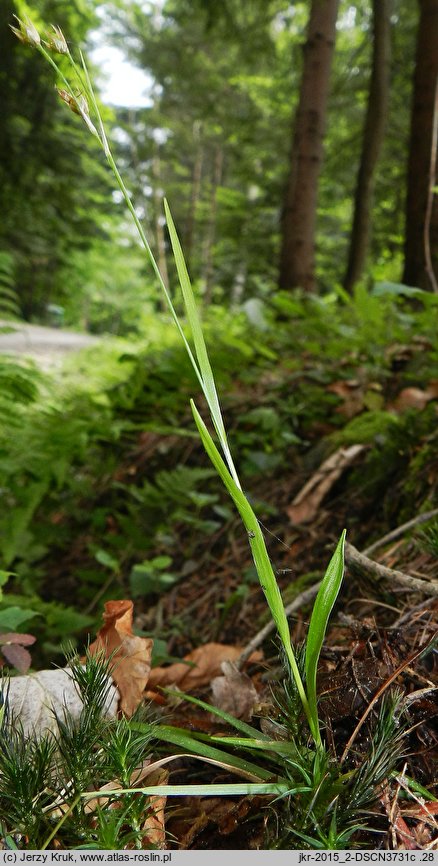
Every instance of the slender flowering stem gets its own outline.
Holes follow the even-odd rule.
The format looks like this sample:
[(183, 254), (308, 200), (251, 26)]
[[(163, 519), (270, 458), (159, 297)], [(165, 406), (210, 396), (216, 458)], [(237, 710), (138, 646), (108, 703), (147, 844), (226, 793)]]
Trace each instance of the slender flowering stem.
[[(277, 628), (307, 721), (318, 752), (322, 746), (317, 709), (316, 678), (317, 666), (329, 616), (338, 593), (343, 576), (344, 532), (327, 570), (315, 603), (308, 634), (305, 663), (306, 689), (293, 650), (286, 613), (280, 591), (274, 574), (258, 519), (242, 489), (229, 447), (214, 378), (206, 346), (201, 322), (180, 243), (167, 202), (164, 203), (168, 229), (195, 350), (191, 349), (129, 193), (121, 176), (111, 150), (85, 60), (81, 53), (81, 69), (74, 61), (61, 30), (54, 26), (44, 46), (34, 25), (29, 21), (23, 22), (18, 19), (19, 28), (12, 28), (19, 39), (37, 49), (53, 69), (65, 88), (57, 90), (60, 96), (70, 109), (81, 116), (90, 132), (98, 139), (130, 214), (181, 337), (209, 408), (211, 419), (219, 440), (225, 460), (221, 456), (207, 428), (192, 401), (192, 411), (202, 441), (208, 455), (237, 507), (245, 527), (260, 582)], [(68, 57), (78, 86), (76, 91), (53, 58), (51, 52), (58, 52)], [(96, 124), (90, 119), (90, 105)]]

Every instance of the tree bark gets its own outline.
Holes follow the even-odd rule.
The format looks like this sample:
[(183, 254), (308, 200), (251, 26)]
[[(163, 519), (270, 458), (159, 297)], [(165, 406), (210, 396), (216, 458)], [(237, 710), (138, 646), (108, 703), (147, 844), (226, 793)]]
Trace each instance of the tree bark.
[(350, 293), (363, 274), (370, 242), (372, 206), (375, 182), (375, 172), (384, 139), (389, 98), (389, 85), (391, 42), (391, 32), (390, 17), (392, 0), (373, 0), (373, 46), (372, 67), (367, 108), (364, 127), (361, 158), (357, 180), (354, 203), (354, 212), (347, 267), (343, 287)]
[(190, 201), (184, 236), (184, 251), (187, 267), (190, 270), (194, 241), (197, 209), (200, 198), (203, 163), (203, 148), (201, 135), (202, 131), (200, 122), (196, 121), (193, 126), (194, 152), (194, 159), (192, 173), (192, 177)]
[(438, 0), (419, 0), (420, 12), (417, 40), (408, 164), (406, 210), (404, 264), (403, 283), (431, 291), (438, 291), (436, 275), (438, 271), (438, 200), (433, 188), (436, 184), (436, 162), (438, 99)]
[(306, 40), (299, 102), (295, 118), (289, 173), (284, 199), (282, 217), (282, 235), (279, 278), (279, 287), (284, 289), (300, 287), (309, 292), (315, 291), (316, 285), (315, 279), (314, 254), (318, 182), (323, 154), (323, 138), (329, 90), (330, 73), (336, 35), (336, 23), (339, 0), (312, 0)]
[(222, 146), (218, 145), (215, 151), (210, 197), (210, 212), (208, 221), (204, 246), (203, 287), (204, 285), (204, 301), (207, 306), (211, 303), (214, 271), (213, 264), (213, 250), (216, 237), (217, 209), (217, 191), (222, 182), (224, 153)]
[[(158, 267), (166, 289), (169, 289), (169, 282), (166, 255), (166, 248), (164, 228), (165, 223), (164, 216), (164, 208), (163, 201), (164, 197), (162, 188), (161, 163), (159, 145), (155, 143), (155, 147), (152, 162), (153, 190), (154, 211), (155, 231), (157, 258)], [(166, 309), (162, 299), (160, 305), (162, 309)]]

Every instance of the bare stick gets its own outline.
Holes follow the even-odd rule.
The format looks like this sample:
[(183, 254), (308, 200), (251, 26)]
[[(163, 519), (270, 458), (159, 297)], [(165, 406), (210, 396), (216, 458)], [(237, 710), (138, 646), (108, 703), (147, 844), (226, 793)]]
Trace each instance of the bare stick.
[(368, 555), (381, 546), (400, 537), (408, 530), (429, 520), (438, 515), (438, 509), (435, 509), (418, 515), (407, 522), (397, 527), (373, 543), (364, 550), (364, 555)]
[(345, 558), (347, 563), (351, 566), (359, 570), (377, 577), (395, 582), (415, 591), (420, 591), (430, 596), (434, 596), (438, 597), (438, 582), (419, 579), (400, 571), (389, 568), (368, 558), (367, 556), (360, 552), (352, 545), (347, 543), (345, 546)]
[[(415, 591), (419, 591), (429, 596), (438, 597), (438, 582), (423, 580), (385, 566), (372, 560), (364, 553), (360, 553), (353, 545), (345, 543), (345, 559), (347, 564), (361, 571), (382, 579), (390, 580)], [(401, 535), (411, 527), (427, 521), (438, 514), (438, 508), (414, 518), (386, 535), (366, 549), (367, 554), (376, 547)], [(240, 669), (255, 649), (259, 647), (265, 639), (275, 628), (275, 624), (271, 619), (251, 640), (246, 646), (237, 661), (236, 666)], [(285, 614), (289, 616), (314, 598), (317, 594), (321, 582), (318, 582), (297, 595), (295, 599), (285, 608)]]

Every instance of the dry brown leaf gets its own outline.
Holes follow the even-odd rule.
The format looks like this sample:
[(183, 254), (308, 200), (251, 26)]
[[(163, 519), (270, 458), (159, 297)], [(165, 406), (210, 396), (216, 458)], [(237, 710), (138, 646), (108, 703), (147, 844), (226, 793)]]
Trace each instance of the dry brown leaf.
[(30, 667), (32, 660), (30, 653), (22, 646), (17, 644), (7, 644), (1, 648), (6, 661), (22, 674), (26, 674)]
[(355, 444), (347, 447), (342, 447), (324, 461), (317, 471), (309, 480), (295, 497), (292, 503), (286, 510), (289, 518), (293, 524), (299, 524), (309, 522), (315, 517), (323, 499), (346, 468), (351, 465), (354, 461), (367, 447), (363, 444)]
[(0, 635), (0, 647), (4, 657), (9, 664), (16, 668), (22, 674), (26, 674), (29, 669), (32, 660), (30, 654), (24, 647), (32, 645), (36, 640), (35, 636), (28, 634), (21, 634), (13, 632), (11, 633), (4, 633)]
[[(224, 661), (236, 661), (243, 651), (242, 647), (221, 644), (212, 642), (199, 647), (184, 657), (183, 661), (173, 664), (168, 667), (157, 667), (151, 670), (148, 685), (152, 688), (159, 686), (163, 687), (172, 685), (176, 685), (183, 691), (189, 691), (210, 683), (213, 678), (221, 675), (221, 666)], [(249, 658), (250, 662), (261, 661), (262, 653), (257, 651)]]
[(219, 709), (245, 721), (250, 721), (254, 708), (259, 701), (258, 693), (250, 677), (243, 672), (239, 671), (234, 663), (226, 661), (221, 664), (223, 675), (215, 678), (210, 682), (213, 695), (212, 704)]
[(24, 646), (32, 645), (36, 641), (36, 637), (29, 634), (12, 632), (10, 633), (4, 633), (0, 634), (0, 644), (3, 648), (3, 646), (9, 644), (16, 644)]
[[(166, 848), (165, 817), (165, 809), (167, 798), (165, 795), (150, 796), (147, 816), (141, 828), (144, 834), (143, 841), (144, 847), (151, 846), (161, 850)], [(147, 781), (147, 786), (156, 785), (166, 785), (168, 781), (168, 770), (161, 770)]]
[(104, 624), (98, 633), (96, 639), (90, 647), (90, 654), (97, 654), (103, 651), (105, 657), (112, 659), (111, 675), (116, 685), (120, 695), (120, 709), (127, 717), (131, 717), (143, 699), (143, 693), (149, 678), (153, 640), (149, 638), (143, 638), (135, 636), (132, 630), (133, 616), (133, 603), (129, 600), (105, 602)]
[[(65, 710), (74, 720), (79, 718), (83, 705), (79, 695), (78, 689), (68, 669), (56, 669), (43, 671), (27, 676), (12, 677), (8, 684), (8, 701), (9, 707), (14, 716), (19, 718), (26, 736), (33, 734), (39, 739), (44, 733), (51, 731), (56, 735), (58, 728), (55, 713), (62, 718)], [(110, 688), (105, 715), (114, 719), (117, 713), (118, 693), (114, 686)]]
[(430, 382), (426, 390), (415, 387), (407, 387), (401, 390), (393, 402), (390, 407), (393, 411), (402, 412), (412, 409), (423, 410), (431, 400), (437, 399), (438, 395), (438, 382), (435, 380)]
[(344, 401), (337, 407), (336, 411), (342, 414), (349, 419), (353, 418), (363, 410), (364, 406), (364, 391), (361, 382), (357, 380), (339, 380), (332, 383), (327, 387), (327, 391), (333, 393)]

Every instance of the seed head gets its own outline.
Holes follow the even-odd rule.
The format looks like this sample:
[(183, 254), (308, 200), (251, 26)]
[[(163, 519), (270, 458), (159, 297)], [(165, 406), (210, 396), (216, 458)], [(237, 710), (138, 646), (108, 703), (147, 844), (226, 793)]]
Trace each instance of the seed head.
[(14, 27), (10, 25), (13, 32), (22, 43), (35, 47), (40, 46), (41, 42), (40, 36), (36, 28), (31, 21), (27, 17), (24, 22), (18, 16), (14, 15), (18, 23), (19, 27)]
[(56, 88), (58, 93), (60, 97), (68, 106), (75, 114), (81, 115), (82, 113), (79, 107), (78, 100), (68, 92), (64, 89)]
[(80, 115), (84, 121), (90, 132), (98, 138), (99, 136), (97, 131), (89, 116), (89, 106), (86, 97), (81, 93), (76, 97), (71, 94), (67, 91), (59, 88), (56, 89), (60, 97), (74, 113)]
[(45, 44), (46, 44), (49, 50), (53, 51), (60, 54), (69, 54), (67, 43), (63, 33), (59, 27), (51, 24), (52, 32), (46, 33), (47, 39)]

